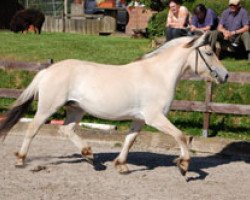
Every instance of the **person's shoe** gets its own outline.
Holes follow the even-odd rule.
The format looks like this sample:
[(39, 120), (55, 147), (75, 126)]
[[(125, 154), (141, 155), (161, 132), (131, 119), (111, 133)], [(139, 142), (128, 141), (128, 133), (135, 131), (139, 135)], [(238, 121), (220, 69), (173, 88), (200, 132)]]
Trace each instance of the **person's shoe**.
[(248, 51), (248, 61), (250, 64), (250, 51)]
[(230, 44), (235, 48), (237, 48), (239, 46), (238, 43), (234, 42)]

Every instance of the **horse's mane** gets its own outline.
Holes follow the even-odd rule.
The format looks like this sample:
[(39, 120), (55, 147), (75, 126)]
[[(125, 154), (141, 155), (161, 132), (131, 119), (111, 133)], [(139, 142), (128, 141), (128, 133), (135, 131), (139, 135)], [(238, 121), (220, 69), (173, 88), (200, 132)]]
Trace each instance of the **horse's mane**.
[(141, 57), (141, 59), (151, 58), (152, 57), (159, 54), (160, 53), (164, 50), (169, 48), (180, 44), (183, 43), (190, 41), (191, 38), (192, 40), (192, 37), (186, 36), (188, 37), (183, 37), (177, 38), (165, 43), (156, 49), (148, 53)]

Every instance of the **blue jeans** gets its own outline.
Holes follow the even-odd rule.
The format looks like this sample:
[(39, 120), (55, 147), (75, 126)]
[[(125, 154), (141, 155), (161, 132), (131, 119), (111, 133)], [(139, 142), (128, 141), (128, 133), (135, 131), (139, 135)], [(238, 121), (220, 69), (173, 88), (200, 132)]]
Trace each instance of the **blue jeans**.
[(175, 38), (177, 38), (183, 36), (187, 36), (187, 30), (185, 29), (180, 29), (167, 27), (166, 30), (166, 40), (169, 41)]

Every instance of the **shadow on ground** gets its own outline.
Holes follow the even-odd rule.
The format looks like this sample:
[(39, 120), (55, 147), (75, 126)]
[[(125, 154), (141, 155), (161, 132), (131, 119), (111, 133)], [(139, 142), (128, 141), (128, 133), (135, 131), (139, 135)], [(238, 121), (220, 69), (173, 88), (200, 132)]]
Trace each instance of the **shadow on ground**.
[[(193, 156), (191, 162), (189, 170), (191, 172), (193, 172), (198, 175), (194, 177), (188, 177), (187, 181), (204, 180), (209, 174), (203, 170), (215, 167), (222, 165), (228, 164), (232, 162), (236, 162), (243, 161), (250, 164), (250, 142), (233, 142), (227, 146), (219, 153), (207, 156)], [(137, 170), (131, 171), (131, 173), (135, 173), (137, 171), (152, 170), (158, 167), (166, 167), (175, 166), (173, 160), (177, 157), (173, 155), (162, 154), (147, 152), (130, 152), (128, 158), (128, 163), (134, 165), (138, 166), (142, 166), (142, 168)], [(47, 165), (73, 164), (87, 161), (83, 158), (82, 158), (81, 154), (74, 154), (70, 155), (57, 157), (34, 157), (30, 158), (30, 161), (35, 160), (44, 160)], [(93, 165), (94, 169), (98, 171), (106, 170), (105, 163), (112, 161), (117, 157), (118, 153), (98, 153), (93, 157), (95, 157)], [(56, 161), (51, 161), (52, 159), (56, 159)]]

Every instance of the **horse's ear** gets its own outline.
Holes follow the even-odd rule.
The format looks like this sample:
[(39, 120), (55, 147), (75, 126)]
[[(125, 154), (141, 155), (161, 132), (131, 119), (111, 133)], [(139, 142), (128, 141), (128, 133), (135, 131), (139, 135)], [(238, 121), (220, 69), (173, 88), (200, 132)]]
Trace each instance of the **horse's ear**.
[(209, 32), (207, 32), (205, 33), (200, 36), (195, 36), (191, 41), (184, 45), (184, 48), (192, 48), (190, 47), (197, 48), (203, 46), (207, 44), (208, 44), (209, 38), (211, 33)]
[(197, 39), (201, 36), (196, 36), (194, 37), (193, 38), (193, 39), (184, 45), (184, 48), (189, 48), (193, 46), (196, 40), (199, 40)]

